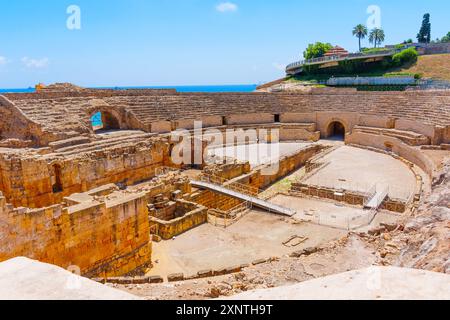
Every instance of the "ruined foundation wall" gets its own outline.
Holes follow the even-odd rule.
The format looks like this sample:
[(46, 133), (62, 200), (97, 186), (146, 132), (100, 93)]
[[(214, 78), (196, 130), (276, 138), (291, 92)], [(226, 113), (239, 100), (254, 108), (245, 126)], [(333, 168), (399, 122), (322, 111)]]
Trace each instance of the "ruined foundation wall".
[(59, 205), (36, 210), (24, 209), (14, 209), (11, 205), (7, 205), (4, 197), (0, 195), (0, 262), (18, 256), (23, 256), (75, 270), (79, 269), (83, 275), (94, 276), (102, 275), (113, 276), (122, 275), (151, 262), (151, 245), (149, 233), (149, 225), (145, 194), (138, 194), (110, 203), (93, 203), (64, 208)]
[(179, 204), (185, 206), (187, 210), (192, 209), (183, 216), (167, 221), (152, 217), (150, 222), (152, 231), (154, 229), (156, 234), (165, 240), (169, 240), (191, 229), (207, 222), (207, 213), (208, 209), (206, 207), (183, 201), (179, 201)]
[[(62, 158), (26, 157), (19, 155), (0, 155), (0, 172), (3, 182), (2, 190), (7, 199), (16, 207), (21, 206), (35, 208), (43, 207), (61, 202), (63, 198), (74, 193), (84, 192), (109, 183), (122, 183), (129, 185), (152, 178), (155, 174), (155, 169), (164, 165), (168, 158), (169, 148), (168, 144), (159, 142), (146, 145), (140, 145), (121, 147), (111, 150), (98, 151), (80, 158)], [(59, 169), (59, 179), (62, 191), (52, 189), (56, 181), (55, 164)]]

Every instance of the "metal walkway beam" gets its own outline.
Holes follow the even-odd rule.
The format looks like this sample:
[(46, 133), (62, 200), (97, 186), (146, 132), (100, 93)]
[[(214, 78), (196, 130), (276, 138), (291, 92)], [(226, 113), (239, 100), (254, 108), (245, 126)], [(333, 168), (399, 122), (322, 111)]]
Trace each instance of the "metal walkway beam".
[(192, 186), (216, 192), (235, 198), (252, 203), (255, 206), (268, 211), (271, 212), (283, 215), (290, 216), (290, 217), (296, 214), (294, 210), (283, 207), (269, 202), (255, 197), (251, 196), (235, 191), (229, 189), (223, 186), (218, 185), (211, 183), (199, 181), (191, 181)]

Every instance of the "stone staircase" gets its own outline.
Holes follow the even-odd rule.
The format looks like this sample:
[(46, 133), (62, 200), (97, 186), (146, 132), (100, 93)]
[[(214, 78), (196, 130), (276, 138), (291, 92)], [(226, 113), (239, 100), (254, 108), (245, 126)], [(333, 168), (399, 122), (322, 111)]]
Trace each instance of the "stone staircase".
[(87, 101), (79, 98), (75, 99), (70, 98), (70, 99), (46, 100), (48, 99), (36, 100), (20, 100), (14, 102), (17, 107), (21, 109), (26, 116), (33, 121), (40, 124), (45, 131), (57, 132), (64, 131), (79, 131), (80, 127), (84, 127), (83, 122), (89, 123), (89, 118), (83, 106), (87, 106), (88, 105)]

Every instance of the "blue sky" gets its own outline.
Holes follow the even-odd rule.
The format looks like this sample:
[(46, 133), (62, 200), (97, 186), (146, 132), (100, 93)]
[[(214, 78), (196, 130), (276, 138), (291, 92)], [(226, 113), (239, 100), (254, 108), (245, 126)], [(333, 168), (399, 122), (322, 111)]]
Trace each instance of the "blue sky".
[[(381, 24), (387, 35), (385, 43), (396, 43), (415, 36), (419, 30), (423, 14), (429, 12), (432, 18), (432, 38), (443, 37), (450, 29), (448, 15), (450, 4), (449, 0), (323, 0), (319, 1), (303, 0), (125, 0), (0, 0), (0, 88), (12, 88), (33, 86), (37, 83), (71, 82), (84, 86), (204, 85), (209, 84), (255, 84), (284, 76), (282, 66), (298, 59), (309, 42), (325, 41), (340, 45), (351, 51), (357, 50), (357, 39), (352, 37), (351, 30), (357, 23), (366, 23), (369, 16), (366, 11), (369, 5), (378, 5), (381, 10)], [(77, 5), (81, 11), (81, 30), (69, 30), (65, 24), (69, 16), (66, 11), (70, 5)]]

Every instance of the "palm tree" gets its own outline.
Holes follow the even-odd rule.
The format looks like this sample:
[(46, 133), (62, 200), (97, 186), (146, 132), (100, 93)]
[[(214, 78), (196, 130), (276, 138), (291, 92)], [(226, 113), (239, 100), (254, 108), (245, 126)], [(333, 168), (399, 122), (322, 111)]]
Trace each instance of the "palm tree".
[(383, 42), (384, 42), (385, 38), (385, 34), (383, 29), (374, 28), (370, 33), (369, 38), (370, 43), (374, 43), (374, 48), (375, 48)]
[(356, 36), (359, 40), (359, 50), (361, 53), (361, 39), (364, 39), (368, 34), (368, 30), (366, 26), (362, 24), (358, 24), (353, 30), (353, 35)]

